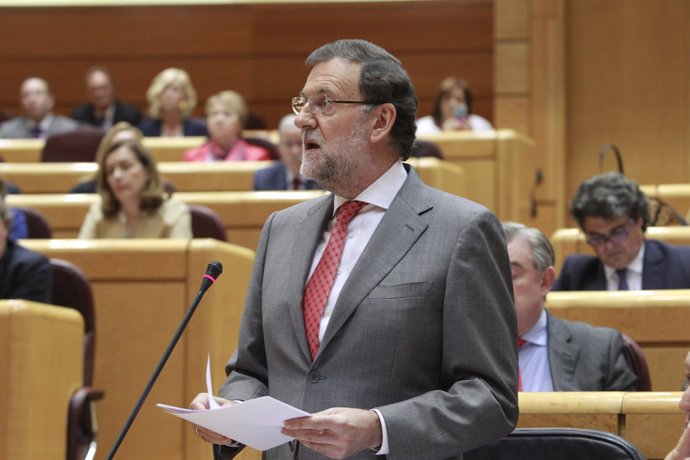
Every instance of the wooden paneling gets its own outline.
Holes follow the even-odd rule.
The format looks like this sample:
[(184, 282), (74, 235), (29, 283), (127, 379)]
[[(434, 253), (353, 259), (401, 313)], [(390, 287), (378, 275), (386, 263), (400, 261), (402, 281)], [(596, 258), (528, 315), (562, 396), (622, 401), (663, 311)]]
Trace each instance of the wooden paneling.
[(493, 2), (489, 0), (428, 0), (424, 1), (342, 3), (337, 2), (185, 6), (148, 6), (45, 8), (3, 8), (0, 21), (3, 38), (0, 42), (0, 65), (4, 69), (0, 85), (0, 110), (18, 112), (17, 95), (20, 82), (29, 75), (40, 75), (52, 83), (57, 99), (56, 111), (65, 114), (84, 99), (83, 75), (87, 68), (98, 63), (110, 68), (115, 78), (120, 97), (146, 109), (145, 92), (153, 77), (166, 66), (184, 67), (190, 74), (200, 98), (196, 113), (202, 114), (203, 103), (208, 96), (223, 89), (235, 89), (247, 98), (250, 109), (263, 115), (272, 128), (289, 109), (289, 99), (300, 91), (306, 76), (304, 61), (309, 52), (322, 44), (340, 38), (365, 38), (383, 46), (397, 56), (407, 68), (419, 92), (421, 115), (429, 112), (438, 85), (447, 75), (460, 75), (469, 81), (475, 94), (476, 112), (490, 119), (493, 115)]

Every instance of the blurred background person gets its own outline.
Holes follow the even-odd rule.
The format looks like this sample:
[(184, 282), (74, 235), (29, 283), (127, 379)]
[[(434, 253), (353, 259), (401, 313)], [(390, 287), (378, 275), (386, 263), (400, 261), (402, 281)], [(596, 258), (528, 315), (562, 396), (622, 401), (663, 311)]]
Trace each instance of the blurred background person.
[(456, 77), (448, 77), (441, 82), (434, 103), (431, 115), (423, 117), (417, 120), (417, 135), (438, 133), (445, 131), (465, 130), (478, 131), (494, 130), (492, 124), (484, 118), (472, 112), (472, 95), (466, 81)]
[(628, 363), (623, 339), (620, 332), (611, 328), (595, 327), (586, 323), (563, 320), (549, 314), (546, 308), (546, 297), (555, 279), (554, 251), (547, 237), (537, 229), (513, 222), (504, 222), (503, 227), (506, 238), (511, 267), (515, 303), (518, 320), (518, 340), (520, 377), (519, 391), (621, 391), (634, 390), (637, 377)]
[(188, 136), (208, 136), (204, 121), (191, 117), (197, 103), (197, 95), (187, 71), (176, 68), (167, 68), (159, 73), (153, 80), (146, 93), (149, 106), (148, 111), (149, 116), (143, 119), (139, 126), (145, 136), (169, 136), (173, 137)]
[[(95, 155), (96, 159), (101, 158), (109, 147), (116, 142), (127, 140), (135, 140), (140, 142), (143, 138), (143, 134), (139, 129), (127, 122), (122, 121), (116, 124), (106, 132), (100, 142)], [(97, 185), (97, 180), (98, 172), (81, 180), (68, 192), (73, 193), (96, 193)]]
[(46, 257), (20, 246), (11, 238), (9, 234), (12, 223), (13, 214), (5, 201), (5, 185), (0, 179), (0, 299), (22, 299), (47, 303), (51, 303), (52, 293), (52, 269)]
[(53, 93), (47, 81), (37, 77), (30, 77), (23, 82), (20, 89), (20, 101), (24, 115), (12, 118), (0, 124), (0, 138), (45, 138), (53, 134), (76, 130), (79, 126), (78, 122), (69, 118), (56, 114), (52, 112), (55, 102)]
[(679, 408), (685, 414), (684, 423), (684, 429), (675, 448), (666, 455), (665, 460), (688, 460), (690, 457), (690, 390), (687, 386), (687, 381), (690, 380), (690, 351), (686, 357), (685, 363), (686, 371), (686, 387), (679, 403)]
[(209, 97), (205, 105), (206, 119), (206, 124), (210, 139), (200, 147), (187, 150), (183, 156), (183, 161), (264, 161), (271, 160), (270, 154), (265, 148), (247, 143), (241, 136), (248, 114), (246, 103), (243, 97), (237, 92), (228, 90), (220, 92)]
[(71, 117), (76, 120), (84, 123), (105, 129), (109, 129), (118, 122), (125, 121), (136, 127), (141, 121), (141, 114), (138, 108), (117, 99), (111, 73), (103, 66), (93, 66), (86, 72), (85, 83), (88, 102), (78, 106), (73, 111)]
[(690, 289), (690, 247), (670, 245), (659, 240), (645, 239), (645, 232), (650, 221), (648, 201), (638, 185), (620, 173), (605, 173), (586, 180), (579, 186), (571, 203), (570, 211), (596, 255), (579, 254), (567, 256), (552, 290), (572, 291), (577, 290), (629, 290), (652, 289)]
[(253, 178), (253, 189), (257, 191), (264, 190), (307, 190), (320, 188), (314, 181), (302, 177), (300, 172), (303, 151), (301, 131), (295, 124), (296, 114), (287, 114), (281, 120), (278, 127), (279, 140), (278, 149), (281, 160), (266, 168), (256, 171)]
[[(9, 231), (9, 237), (13, 240), (23, 239), (28, 237), (28, 227), (25, 214), (22, 211), (11, 207), (9, 211), (11, 216)], [(6, 194), (17, 194), (21, 193), (20, 189), (12, 183), (0, 177), (0, 195), (3, 201), (4, 201)]]
[(147, 149), (140, 143), (135, 140), (126, 140), (113, 143), (98, 159), (99, 168), (97, 182), (97, 189), (101, 199), (99, 203), (94, 203), (87, 214), (80, 230), (79, 238), (192, 238), (190, 213), (188, 207), (165, 191), (158, 172), (155, 160)]

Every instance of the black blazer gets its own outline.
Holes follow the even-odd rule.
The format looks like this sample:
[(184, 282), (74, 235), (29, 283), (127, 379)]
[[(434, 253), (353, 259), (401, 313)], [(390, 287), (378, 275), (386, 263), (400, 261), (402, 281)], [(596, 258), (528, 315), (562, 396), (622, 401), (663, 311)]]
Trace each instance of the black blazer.
[[(646, 290), (657, 289), (690, 289), (690, 247), (682, 246), (675, 246), (656, 240), (646, 239), (645, 244), (645, 251), (643, 261), (642, 288)], [(552, 291), (599, 290), (606, 290), (607, 286), (604, 267), (597, 257), (589, 255), (572, 255), (566, 258), (558, 278), (552, 287)]]
[[(192, 118), (183, 119), (183, 132), (184, 136), (208, 136), (208, 134), (205, 122), (200, 119)], [(157, 137), (161, 136), (161, 120), (148, 117), (145, 117), (139, 125), (139, 128), (146, 137)]]
[[(115, 101), (115, 111), (113, 117), (113, 125), (122, 121), (130, 123), (132, 126), (136, 127), (140, 124), (142, 116), (138, 108), (132, 105), (119, 101)], [(79, 106), (74, 109), (71, 116), (73, 119), (96, 126), (101, 127), (103, 123), (103, 118), (96, 118), (93, 106), (88, 103)]]
[(52, 269), (47, 258), (42, 255), (29, 250), (19, 245), (14, 241), (7, 239), (6, 251), (0, 259), (0, 299), (22, 299), (47, 303), (51, 303), (52, 297)]
[[(253, 190), (258, 191), (289, 190), (288, 189), (286, 174), (286, 168), (284, 163), (279, 161), (268, 167), (255, 172), (253, 179)], [(320, 189), (319, 185), (312, 180), (304, 179), (305, 190)]]

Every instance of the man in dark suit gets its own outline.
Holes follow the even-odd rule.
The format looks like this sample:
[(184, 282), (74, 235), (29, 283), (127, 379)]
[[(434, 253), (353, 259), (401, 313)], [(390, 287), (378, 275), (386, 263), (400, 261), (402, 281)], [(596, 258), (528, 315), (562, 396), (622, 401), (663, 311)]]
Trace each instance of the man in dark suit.
[(120, 121), (124, 121), (136, 127), (141, 121), (141, 113), (136, 107), (117, 100), (112, 76), (104, 66), (94, 66), (86, 72), (86, 91), (89, 102), (78, 106), (72, 111), (72, 118), (85, 123), (102, 128), (107, 130)]
[(4, 199), (4, 194), (0, 193), (0, 299), (22, 299), (50, 303), (52, 294), (52, 270), (47, 258), (21, 246), (9, 238), (9, 230), (11, 226), (12, 214)]
[[(304, 145), (302, 172), (333, 193), (272, 214), (262, 232), (241, 324), (239, 346), (227, 365), (228, 378), (216, 400), (225, 405), (269, 395), (314, 415), (285, 421), (283, 433), (298, 440), (264, 452), (267, 459), (292, 459), (301, 445), (300, 460), (332, 458), (372, 459), (377, 453), (391, 460), (462, 458), (462, 453), (508, 434), (517, 422), (517, 338), (508, 257), (500, 224), (492, 213), (480, 205), (426, 186), (412, 168), (401, 163), (410, 154), (415, 132), (416, 97), (410, 79), (398, 60), (380, 47), (362, 40), (342, 40), (317, 48), (306, 61), (311, 70), (301, 94), (291, 100)], [(210, 443), (229, 444), (232, 440), (197, 426), (197, 434)], [(190, 405), (198, 409), (208, 407), (208, 394), (199, 394)], [(237, 449), (223, 448), (223, 455), (234, 455)]]
[(659, 241), (645, 239), (644, 234), (649, 222), (649, 210), (646, 197), (637, 185), (619, 173), (607, 173), (589, 179), (580, 185), (571, 203), (571, 213), (586, 236), (587, 241), (596, 253), (596, 257), (588, 255), (572, 255), (565, 260), (559, 277), (552, 290), (602, 290), (681, 289), (690, 288), (690, 248), (670, 245)]
[(610, 328), (592, 326), (586, 323), (561, 320), (549, 314), (545, 308), (545, 300), (555, 278), (554, 255), (550, 242), (541, 231), (514, 222), (505, 222), (503, 226), (508, 244), (518, 322), (519, 352), (522, 391), (623, 391), (632, 389), (637, 379), (626, 358), (624, 343), (620, 332)]
[(20, 101), (24, 112), (23, 116), (15, 117), (2, 123), (0, 127), (0, 138), (45, 138), (53, 134), (76, 130), (79, 126), (78, 122), (66, 117), (52, 113), (55, 101), (50, 85), (44, 79), (36, 77), (27, 78), (22, 84), (20, 91)]
[(253, 180), (253, 189), (257, 191), (264, 190), (311, 190), (320, 188), (314, 181), (302, 177), (300, 170), (302, 162), (302, 143), (301, 132), (295, 125), (295, 114), (288, 114), (281, 119), (278, 129), (279, 138), (278, 149), (281, 160), (266, 168), (256, 171)]

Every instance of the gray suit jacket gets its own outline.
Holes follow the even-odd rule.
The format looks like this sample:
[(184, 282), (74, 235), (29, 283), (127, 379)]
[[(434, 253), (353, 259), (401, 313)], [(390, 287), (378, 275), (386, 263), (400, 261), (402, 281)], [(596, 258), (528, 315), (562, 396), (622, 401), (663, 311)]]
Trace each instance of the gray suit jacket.
[[(33, 125), (27, 117), (15, 117), (5, 122), (0, 125), (0, 138), (33, 138), (30, 129)], [(45, 134), (47, 136), (54, 134), (76, 130), (80, 126), (78, 122), (69, 118), (55, 114), (54, 113), (52, 120)]]
[(611, 328), (597, 327), (584, 323), (562, 320), (548, 314), (547, 326), (548, 342), (548, 354), (554, 391), (625, 391), (633, 389), (637, 379), (626, 358), (623, 339), (619, 331)]
[[(390, 445), (389, 459), (433, 459), (462, 458), (462, 453), (510, 433), (517, 420), (517, 374), (516, 321), (508, 256), (500, 224), (491, 212), (467, 200), (427, 187), (411, 169), (403, 186), (380, 223), (341, 291), (314, 363), (310, 359), (304, 327), (301, 301), (313, 254), (333, 211), (333, 196), (316, 199), (273, 214), (263, 228), (240, 328), (239, 346), (225, 370), (230, 374), (219, 395), (239, 401), (269, 395), (312, 413), (332, 407), (378, 408), (384, 417)], [(267, 459), (292, 459), (292, 454), (286, 444), (264, 453)], [(303, 446), (299, 457), (304, 460), (324, 458)], [(372, 453), (366, 450), (350, 458), (374, 458)]]

